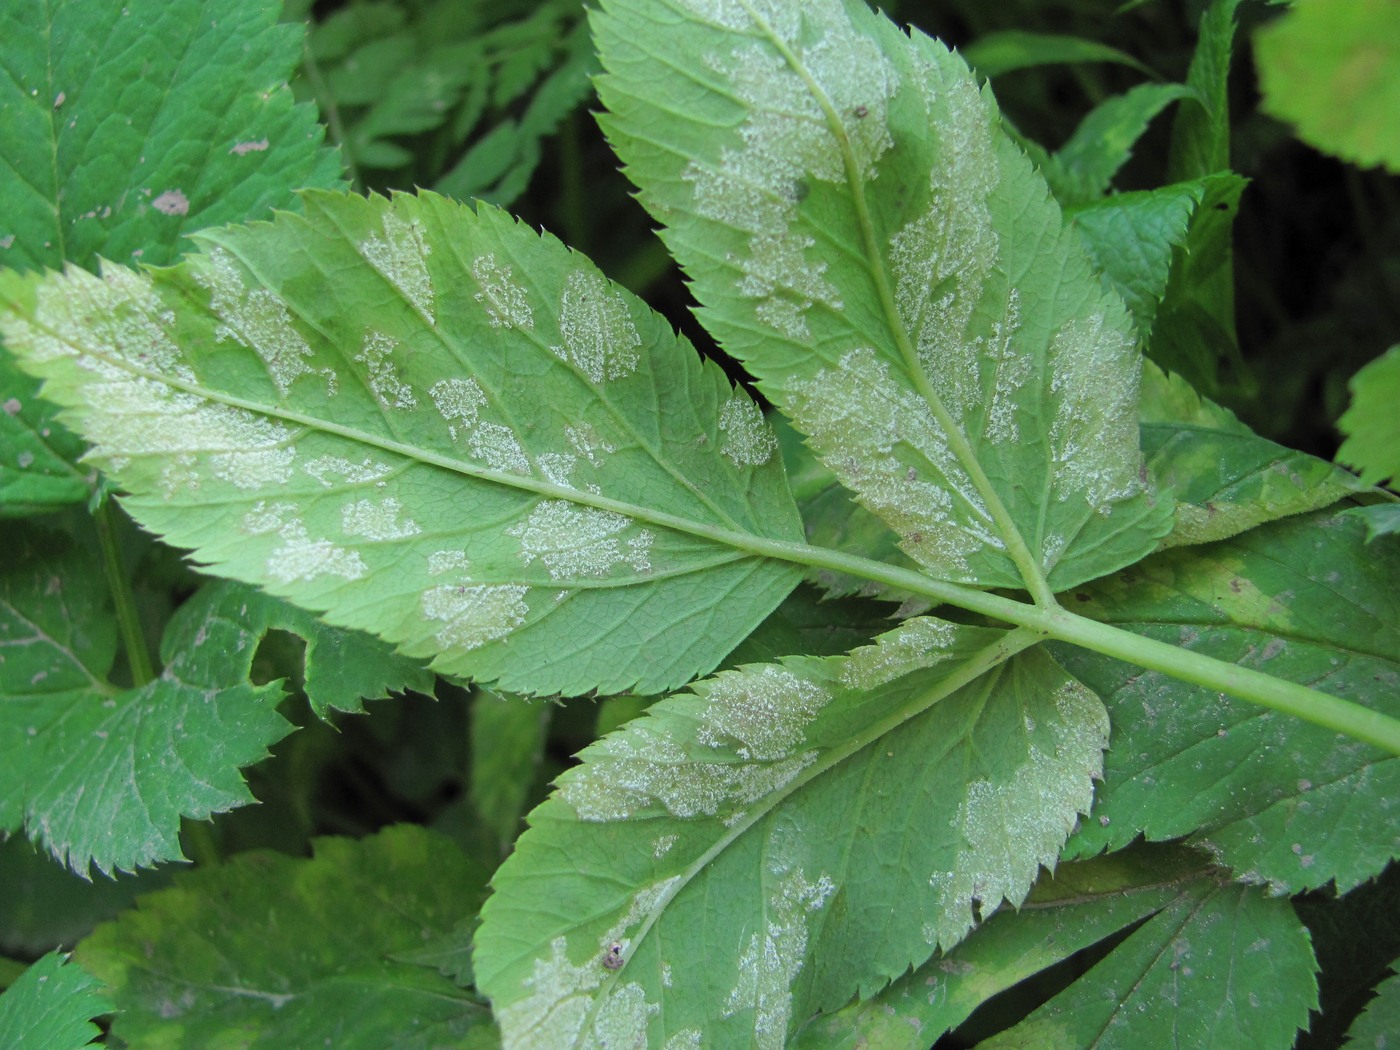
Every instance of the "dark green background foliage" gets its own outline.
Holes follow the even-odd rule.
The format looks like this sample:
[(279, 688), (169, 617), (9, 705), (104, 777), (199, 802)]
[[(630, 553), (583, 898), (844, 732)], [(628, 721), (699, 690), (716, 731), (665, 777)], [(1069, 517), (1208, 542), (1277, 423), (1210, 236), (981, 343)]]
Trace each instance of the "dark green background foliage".
[[(1400, 25), (1392, 3), (892, 1), (878, 19), (857, 2), (763, 3), (723, 0), (446, 0), (0, 0), (0, 854), (0, 1046), (183, 1047), (860, 1047), (1380, 1047), (1400, 1033), (1400, 759), (1388, 750), (1400, 712)], [(940, 271), (987, 353), (1023, 351), (1036, 381), (984, 382), (977, 395), (1017, 397), (1018, 445), (968, 438), (1006, 517), (978, 519), (975, 501), (918, 521), (880, 476), (962, 483), (927, 446), (885, 462), (911, 404), (948, 394), (935, 362), (881, 358), (883, 386), (838, 355), (917, 327), (876, 292), (884, 251), (942, 191), (985, 208), (994, 258), (971, 291)], [(844, 170), (760, 140), (788, 64), (857, 94), (796, 122), (843, 128)], [(1080, 419), (1109, 402), (1077, 459), (1129, 480), (1097, 502), (1056, 454), (1055, 406)], [(1109, 332), (1093, 376), (1057, 369), (1050, 330), (1088, 319)], [(751, 228), (705, 190), (755, 172), (782, 229)], [(1349, 702), (1341, 723), (1268, 710), (1269, 675)], [(751, 259), (784, 237), (822, 261), (803, 286)], [(929, 524), (1032, 540), (946, 556)], [(964, 130), (987, 149), (930, 190), (927, 171), (959, 152)], [(931, 252), (987, 248), (954, 217)], [(1147, 363), (1116, 430), (1111, 401)], [(821, 67), (829, 45), (857, 75)], [(1230, 694), (1234, 666), (1262, 673)], [(993, 169), (1001, 191), (966, 190)]]

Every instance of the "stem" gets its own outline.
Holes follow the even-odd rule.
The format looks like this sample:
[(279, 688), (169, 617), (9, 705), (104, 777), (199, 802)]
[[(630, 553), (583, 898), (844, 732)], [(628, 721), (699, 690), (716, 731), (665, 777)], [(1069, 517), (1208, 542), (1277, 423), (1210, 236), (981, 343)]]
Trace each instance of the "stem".
[(218, 866), (221, 861), (221, 854), (213, 834), (211, 822), (187, 818), (182, 821), (182, 835), (185, 847), (198, 867), (205, 868)]
[(1358, 704), (1255, 670), (1152, 639), (1059, 609), (1050, 612), (1052, 637), (1113, 657), (1301, 719), (1400, 755), (1400, 721)]
[(7, 957), (0, 957), (0, 990), (9, 989), (28, 968), (26, 964)]
[(156, 678), (146, 645), (129, 580), (122, 565), (116, 534), (118, 520), (112, 499), (102, 499), (94, 514), (104, 571), (114, 606), (119, 632), (127, 658), (134, 688), (140, 688)]

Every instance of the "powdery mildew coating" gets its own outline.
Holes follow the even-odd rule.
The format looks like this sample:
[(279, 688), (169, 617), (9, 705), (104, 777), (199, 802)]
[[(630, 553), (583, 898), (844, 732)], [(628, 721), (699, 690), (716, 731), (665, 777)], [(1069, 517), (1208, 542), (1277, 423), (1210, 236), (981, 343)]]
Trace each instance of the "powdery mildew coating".
[(644, 528), (624, 540), (623, 534), (633, 526), (633, 520), (623, 515), (576, 505), (564, 500), (543, 500), (535, 506), (527, 519), (506, 530), (506, 534), (520, 539), (520, 559), (527, 566), (540, 559), (554, 580), (608, 576), (618, 564), (628, 565), (636, 572), (645, 573), (651, 570), (649, 554), (655, 534)]
[(194, 279), (211, 293), (210, 309), (222, 321), (215, 331), (218, 341), (232, 341), (255, 351), (263, 361), (281, 396), (286, 397), (294, 381), (304, 375), (320, 374), (326, 377), (330, 394), (334, 392), (337, 382), (333, 370), (314, 368), (307, 360), (314, 352), (293, 324), (286, 303), (271, 289), (246, 287), (239, 265), (227, 250), (217, 247), (206, 253), (204, 265), (194, 269)]
[(381, 332), (367, 331), (361, 349), (353, 359), (365, 366), (368, 384), (373, 395), (382, 407), (387, 410), (415, 408), (418, 402), (412, 388), (400, 378), (392, 359), (393, 354), (399, 343)]
[(302, 465), (302, 471), (327, 487), (333, 487), (338, 483), (361, 484), (372, 482), (380, 488), (384, 485), (383, 479), (392, 469), (388, 464), (376, 463), (367, 455), (357, 464), (341, 456), (325, 454)]
[(663, 1050), (702, 1050), (702, 1033), (695, 1029), (683, 1029), (673, 1034), (663, 1046)]
[(429, 553), (427, 568), (430, 576), (439, 576), (454, 572), (464, 572), (470, 568), (470, 561), (464, 550), (440, 550)]
[(634, 372), (640, 359), (641, 338), (633, 322), (626, 300), (601, 275), (576, 269), (567, 276), (561, 299), (559, 321), (562, 345), (550, 348), (556, 356), (570, 363), (595, 384), (624, 377)]
[(791, 984), (804, 964), (810, 915), (820, 910), (835, 889), (833, 881), (825, 874), (810, 882), (800, 866), (788, 870), (770, 865), (773, 888), (763, 909), (764, 921), (763, 930), (753, 932), (738, 961), (739, 977), (724, 1003), (723, 1016), (730, 1017), (743, 1010), (753, 1009), (754, 1046), (762, 1050), (783, 1050), (792, 1013)]
[(1110, 514), (1114, 503), (1142, 492), (1137, 411), (1141, 362), (1133, 356), (1134, 344), (1124, 331), (1108, 326), (1102, 313), (1068, 322), (1053, 337), (1050, 348), (1051, 392), (1055, 400), (1055, 412), (1050, 429), (1051, 453), (1060, 501), (1079, 494), (1102, 515)]
[(559, 796), (573, 807), (582, 821), (616, 821), (629, 819), (659, 804), (675, 817), (717, 816), (721, 809), (741, 809), (783, 788), (818, 756), (814, 750), (775, 761), (702, 762), (692, 759), (681, 745), (639, 726), (606, 738), (589, 749), (587, 764), (571, 772), (559, 790)]
[(778, 447), (777, 439), (756, 404), (737, 390), (721, 407), (717, 426), (721, 432), (720, 451), (738, 467), (759, 466), (769, 461)]
[(987, 199), (999, 182), (994, 133), (986, 106), (970, 77), (951, 77), (945, 82), (940, 71), (910, 49), (917, 73), (913, 79), (925, 106), (938, 155), (930, 170), (929, 197), (924, 213), (903, 226), (890, 238), (889, 255), (900, 320), (914, 341), (919, 360), (941, 402), (959, 428), (964, 426), (969, 408), (983, 404), (983, 389), (994, 389), (999, 382), (1024, 382), (1030, 375), (1030, 361), (1017, 366), (1017, 358), (1005, 352), (1018, 326), (1015, 299), (1006, 304), (1004, 313), (994, 324), (1002, 339), (999, 356), (992, 358), (986, 341), (969, 330), (975, 313), (993, 306), (981, 301), (984, 284), (1000, 263), (999, 239), (993, 225)]
[(292, 503), (259, 501), (242, 518), (242, 530), (249, 535), (276, 534), (280, 542), (265, 561), (265, 573), (274, 580), (283, 584), (308, 581), (324, 575), (340, 576), (351, 581), (367, 575), (368, 569), (358, 552), (339, 546), (326, 539), (312, 539), (305, 524)]
[(513, 279), (511, 266), (498, 263), (493, 252), (473, 260), (471, 273), (482, 288), (472, 297), (485, 308), (491, 326), (497, 328), (506, 327), (529, 330), (534, 326), (533, 315), (525, 289)]
[(432, 249), (423, 238), (421, 226), (417, 220), (405, 221), (395, 210), (385, 210), (382, 221), (384, 237), (372, 236), (357, 244), (357, 249), (370, 265), (390, 282), (430, 325), (435, 324), (434, 306), (435, 290), (425, 262)]
[(949, 450), (947, 439), (924, 400), (896, 381), (889, 365), (868, 348), (845, 353), (835, 369), (823, 369), (810, 379), (788, 382), (790, 417), (842, 482), (901, 536), (901, 547), (924, 566), (940, 574), (957, 575), (967, 572), (967, 555), (982, 548), (1005, 549), (982, 497)]
[(822, 101), (839, 119), (861, 179), (875, 178), (877, 161), (893, 144), (887, 125), (886, 103), (896, 92), (898, 75), (875, 42), (854, 32), (839, 0), (813, 0), (802, 5), (762, 2), (753, 5), (764, 27), (736, 0), (683, 0), (684, 5), (702, 18), (751, 37), (774, 36), (789, 48), (822, 97), (816, 98), (808, 84), (767, 39), (740, 45), (725, 55), (711, 55), (706, 63), (728, 80), (728, 93), (748, 110), (739, 131), (741, 145), (723, 148), (716, 161), (694, 160), (682, 175), (694, 186), (694, 205), (701, 215), (751, 235), (747, 257), (730, 259), (741, 270), (738, 292), (757, 301), (757, 317), (788, 338), (804, 340), (810, 333), (806, 315), (816, 302), (838, 310), (843, 305), (838, 291), (825, 277), (826, 263), (807, 254), (816, 244), (809, 234), (793, 229), (806, 181), (841, 183), (846, 179), (844, 156)]
[(930, 942), (946, 948), (960, 940), (974, 925), (973, 900), (980, 902), (983, 919), (1005, 899), (1018, 903), (1029, 889), (1041, 864), (1051, 869), (1079, 813), (1088, 813), (1093, 797), (1092, 780), (1102, 775), (1102, 752), (1107, 743), (1109, 727), (1106, 711), (1098, 697), (1074, 679), (1065, 679), (1053, 695), (1054, 715), (1045, 717), (1041, 727), (1028, 715), (1023, 724), (1027, 754), (1016, 773), (999, 782), (978, 779), (967, 784), (966, 795), (951, 822), (962, 843), (951, 870), (933, 873), (928, 880), (936, 895), (938, 921), (926, 933)]
[(840, 678), (845, 686), (862, 690), (869, 690), (949, 658), (957, 633), (957, 625), (932, 617), (917, 617), (903, 622), (897, 628), (878, 637), (873, 645), (855, 649), (842, 664)]
[(436, 585), (424, 591), (420, 599), (420, 610), (430, 620), (441, 622), (444, 626), (434, 636), (443, 649), (471, 650), (506, 636), (523, 623), (528, 612), (528, 606), (524, 600), (528, 588), (521, 585), (507, 584)]
[(464, 439), (472, 456), (494, 470), (526, 476), (531, 474), (530, 462), (519, 440), (509, 428), (480, 418), (480, 412), (487, 404), (487, 398), (475, 378), (453, 378), (436, 381), (428, 392), (448, 426), (449, 434), (454, 441)]
[(164, 309), (149, 276), (118, 267), (108, 267), (100, 278), (79, 269), (70, 270), (63, 281), (40, 284), (35, 295), (34, 323), (11, 314), (2, 319), (6, 338), (29, 345), (31, 357), (41, 361), (67, 357), (95, 377), (85, 383), (86, 435), (109, 468), (120, 473), (134, 458), (151, 456), (162, 463), (159, 488), (166, 500), (198, 488), (208, 474), (246, 491), (287, 482), (296, 457), (291, 431), (285, 425), (241, 408), (215, 403), (171, 385), (166, 379), (195, 384), (197, 380), (168, 331), (175, 317)]
[(378, 501), (366, 499), (359, 500), (342, 508), (342, 528), (346, 535), (374, 541), (389, 541), (409, 538), (421, 533), (421, 527), (411, 518), (402, 515), (404, 508), (397, 498), (387, 497)]
[(729, 748), (742, 759), (770, 761), (787, 758), (804, 743), (806, 726), (832, 698), (825, 688), (782, 667), (768, 665), (746, 671), (725, 673), (716, 678), (708, 691), (697, 735), (699, 742), (713, 748)]
[(582, 964), (570, 962), (567, 939), (561, 935), (551, 941), (549, 958), (535, 958), (531, 975), (522, 981), (525, 997), (497, 1008), (506, 1050), (524, 1050), (542, 1045), (626, 1047), (646, 1050), (646, 1023), (660, 1008), (646, 1001), (645, 990), (634, 981), (610, 990), (595, 1016), (588, 1043), (579, 1044), (595, 994), (610, 972), (599, 960), (612, 944), (621, 944), (625, 954), (631, 945), (623, 934), (669, 897), (679, 879), (671, 878), (641, 888), (630, 901), (628, 907), (590, 950)]

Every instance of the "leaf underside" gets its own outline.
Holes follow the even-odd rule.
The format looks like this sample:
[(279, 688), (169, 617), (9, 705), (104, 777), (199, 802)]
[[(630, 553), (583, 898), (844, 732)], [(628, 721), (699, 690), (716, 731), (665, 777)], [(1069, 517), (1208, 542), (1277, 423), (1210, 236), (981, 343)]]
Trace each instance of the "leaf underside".
[[(700, 318), (728, 352), (741, 360), (841, 482), (898, 534), (902, 549), (935, 577), (985, 586), (1024, 587), (1043, 577), (1054, 591), (1103, 574), (1145, 555), (1170, 523), (1171, 507), (1144, 488), (1136, 427), (1139, 359), (1124, 304), (1103, 287), (1043, 182), (1000, 128), (997, 111), (960, 59), (920, 33), (908, 37), (858, 3), (747, 3), (742, 0), (612, 0), (593, 21), (606, 73), (599, 82), (606, 131), (701, 302)], [(671, 44), (680, 30), (690, 44), (682, 55)]]
[(773, 438), (756, 406), (640, 303), (611, 285), (586, 261), (485, 205), (475, 212), (430, 194), (385, 200), (316, 193), (304, 197), (306, 218), (283, 214), (274, 223), (200, 234), (203, 251), (172, 269), (139, 274), (109, 265), (100, 278), (76, 270), (40, 281), (9, 276), (0, 284), (1, 330), (94, 448), (91, 458), (131, 493), (124, 503), (136, 519), (217, 572), (259, 584), (342, 625), (375, 631), (444, 673), (475, 677), (523, 692), (659, 691), (709, 670), (798, 582), (799, 571), (742, 549), (749, 535), (798, 541), (802, 532)]
[(795, 659), (728, 672), (651, 707), (647, 715), (582, 752), (582, 765), (563, 774), (556, 796), (531, 814), (531, 826), (496, 877), (477, 942), (478, 985), (492, 997), (507, 1047), (619, 1045), (781, 1048), (793, 1023), (875, 991), (941, 946), (949, 947), (1003, 900), (1021, 901), (1042, 865), (1052, 865), (1065, 836), (1091, 797), (1108, 728), (1100, 702), (1038, 649), (1007, 658), (1006, 633), (920, 617), (847, 657)]

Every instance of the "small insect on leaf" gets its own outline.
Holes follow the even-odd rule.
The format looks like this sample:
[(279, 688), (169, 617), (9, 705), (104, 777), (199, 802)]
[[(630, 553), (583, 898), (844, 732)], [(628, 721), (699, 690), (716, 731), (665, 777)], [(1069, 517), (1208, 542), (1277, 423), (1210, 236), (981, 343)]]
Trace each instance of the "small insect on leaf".
[(611, 971), (619, 970), (625, 962), (622, 945), (617, 942), (612, 942), (604, 953), (602, 963), (605, 968)]

